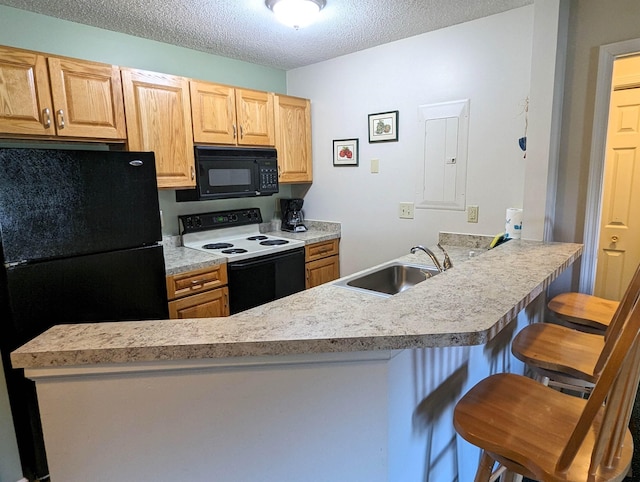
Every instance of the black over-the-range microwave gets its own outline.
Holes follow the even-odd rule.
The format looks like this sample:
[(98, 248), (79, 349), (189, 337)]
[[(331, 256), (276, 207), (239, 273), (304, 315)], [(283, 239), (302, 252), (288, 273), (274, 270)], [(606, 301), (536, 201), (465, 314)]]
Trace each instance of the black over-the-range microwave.
[(268, 196), (279, 192), (278, 182), (277, 151), (272, 148), (251, 148), (233, 147), (195, 146), (196, 189), (176, 190), (176, 202), (260, 196)]

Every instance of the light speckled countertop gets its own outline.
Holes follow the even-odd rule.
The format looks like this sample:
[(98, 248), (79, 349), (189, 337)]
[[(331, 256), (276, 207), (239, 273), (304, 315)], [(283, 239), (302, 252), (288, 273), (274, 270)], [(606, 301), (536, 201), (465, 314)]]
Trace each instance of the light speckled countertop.
[[(382, 298), (342, 288), (329, 283), (226, 318), (151, 321), (66, 325), (57, 325), (11, 354), (13, 366), (19, 368), (129, 362), (358, 351), (482, 344), (492, 338), (582, 253), (582, 245), (513, 240), (494, 249), (468, 259), (469, 247), (447, 247), (454, 262), (453, 268), (391, 298)], [(398, 259), (423, 264), (432, 264), (426, 255), (419, 252)]]

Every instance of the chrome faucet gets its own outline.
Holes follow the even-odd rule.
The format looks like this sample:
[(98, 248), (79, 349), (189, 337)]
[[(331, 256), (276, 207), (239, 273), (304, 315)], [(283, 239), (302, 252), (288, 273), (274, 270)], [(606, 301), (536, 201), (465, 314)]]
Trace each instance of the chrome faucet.
[(421, 250), (427, 254), (430, 258), (438, 270), (439, 272), (443, 272), (446, 268), (443, 268), (433, 252), (428, 248), (425, 247), (421, 245), (411, 247), (410, 251), (413, 255), (416, 251)]
[(445, 270), (449, 269), (453, 267), (453, 264), (446, 250), (442, 247), (440, 243), (438, 243), (437, 246), (444, 254), (443, 269)]

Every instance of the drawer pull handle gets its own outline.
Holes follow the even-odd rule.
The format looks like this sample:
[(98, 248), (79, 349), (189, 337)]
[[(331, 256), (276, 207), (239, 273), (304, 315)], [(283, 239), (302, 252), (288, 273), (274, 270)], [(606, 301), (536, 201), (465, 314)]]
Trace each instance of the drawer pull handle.
[(207, 281), (203, 280), (192, 280), (191, 283), (192, 287), (198, 286), (202, 286)]

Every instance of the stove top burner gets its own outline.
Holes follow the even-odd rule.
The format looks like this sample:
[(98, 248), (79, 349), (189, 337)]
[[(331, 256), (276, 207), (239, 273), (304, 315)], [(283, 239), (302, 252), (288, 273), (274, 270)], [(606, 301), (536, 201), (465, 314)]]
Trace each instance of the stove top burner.
[(279, 236), (280, 232), (260, 232), (262, 220), (259, 208), (247, 208), (243, 209), (183, 215), (178, 217), (181, 229), (183, 247), (195, 249), (213, 256), (224, 256), (228, 262), (233, 262), (257, 258), (287, 251), (304, 248), (305, 241), (285, 236)]
[(260, 242), (260, 245), (269, 246), (274, 246), (288, 244), (289, 241), (282, 239), (268, 239), (268, 240)]
[(202, 248), (207, 249), (220, 249), (229, 248), (233, 247), (233, 244), (229, 243), (221, 242), (217, 243), (211, 243), (203, 245)]
[(246, 249), (240, 248), (233, 248), (229, 249), (225, 249), (221, 251), (222, 253), (227, 254), (237, 254), (246, 253), (247, 251)]

